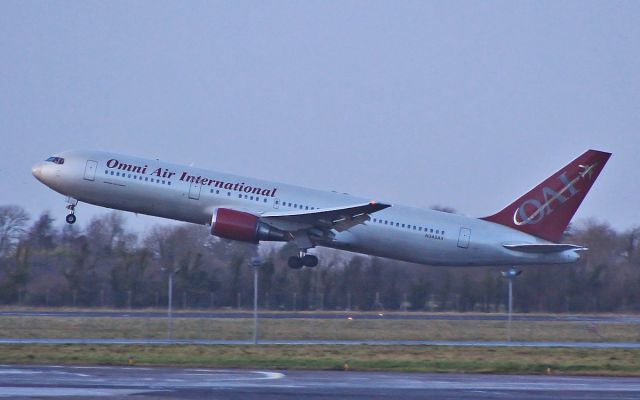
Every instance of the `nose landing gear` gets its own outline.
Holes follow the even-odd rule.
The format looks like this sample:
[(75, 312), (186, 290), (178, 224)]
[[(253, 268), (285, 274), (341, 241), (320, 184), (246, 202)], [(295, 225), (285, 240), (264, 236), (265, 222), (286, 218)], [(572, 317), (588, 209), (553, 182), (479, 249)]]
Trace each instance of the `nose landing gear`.
[(74, 224), (76, 221), (76, 217), (72, 212), (65, 217), (66, 222), (69, 224)]
[(65, 208), (69, 210), (69, 214), (65, 217), (66, 222), (69, 224), (73, 224), (76, 222), (75, 209), (76, 205), (79, 204), (77, 200), (70, 197), (68, 197), (67, 200), (68, 205)]

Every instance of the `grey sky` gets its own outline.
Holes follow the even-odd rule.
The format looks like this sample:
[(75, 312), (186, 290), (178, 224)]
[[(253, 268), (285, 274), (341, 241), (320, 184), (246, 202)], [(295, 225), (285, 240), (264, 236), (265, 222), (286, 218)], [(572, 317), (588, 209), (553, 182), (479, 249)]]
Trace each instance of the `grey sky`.
[[(590, 147), (615, 153), (577, 215), (577, 220), (595, 217), (623, 230), (640, 224), (640, 194), (637, 176), (640, 133), (640, 2), (403, 2), (283, 2), (42, 2), (4, 1), (0, 3), (0, 131), (2, 142), (0, 177), (1, 204), (20, 203), (34, 216), (49, 208), (60, 222), (64, 214), (63, 198), (37, 182), (30, 174), (31, 165), (55, 152), (72, 148), (103, 149), (324, 189), (331, 189), (414, 206), (448, 205), (471, 217), (492, 214)], [(77, 211), (83, 223), (102, 209), (82, 204)], [(160, 220), (131, 216), (130, 223), (141, 226)]]

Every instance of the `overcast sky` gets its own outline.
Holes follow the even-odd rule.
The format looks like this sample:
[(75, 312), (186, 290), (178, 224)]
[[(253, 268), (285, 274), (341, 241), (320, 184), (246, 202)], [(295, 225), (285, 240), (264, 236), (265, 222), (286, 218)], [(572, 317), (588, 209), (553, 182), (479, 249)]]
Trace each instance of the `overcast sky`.
[[(573, 221), (595, 218), (622, 230), (640, 224), (639, 157), (640, 147), (640, 1), (433, 2), (423, 1), (281, 1), (229, 2), (1, 1), (0, 6), (0, 204), (22, 204), (33, 216), (50, 209), (61, 225), (65, 214), (63, 198), (31, 177), (31, 165), (58, 151), (75, 148), (108, 150), (311, 187), (338, 191), (420, 207), (447, 205), (470, 217), (493, 214), (590, 147), (614, 154)], [(105, 209), (82, 204), (78, 209), (79, 221), (84, 223)], [(129, 214), (130, 225), (144, 227), (163, 220)]]

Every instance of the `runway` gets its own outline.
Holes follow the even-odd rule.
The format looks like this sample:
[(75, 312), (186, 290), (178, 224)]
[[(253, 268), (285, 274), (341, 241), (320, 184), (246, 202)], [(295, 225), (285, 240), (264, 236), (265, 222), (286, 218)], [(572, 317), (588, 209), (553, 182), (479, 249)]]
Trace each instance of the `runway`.
[(0, 397), (26, 399), (30, 398), (121, 399), (240, 399), (244, 400), (293, 398), (312, 399), (436, 399), (555, 399), (579, 400), (640, 399), (640, 378), (475, 375), (471, 374), (435, 374), (323, 371), (267, 371), (126, 367), (82, 366), (22, 366), (2, 365), (0, 369)]
[[(365, 313), (359, 312), (266, 312), (259, 313), (261, 319), (343, 319), (348, 317), (367, 320), (424, 320), (457, 321), (503, 321), (507, 319), (506, 314), (491, 313), (487, 314), (470, 313), (466, 314), (438, 314), (369, 312)], [(166, 318), (166, 312), (150, 311), (99, 311), (6, 311), (0, 312), (0, 316), (25, 317), (43, 317), (76, 318), (96, 317), (111, 318)], [(632, 315), (537, 315), (517, 314), (512, 316), (514, 321), (548, 322), (560, 321), (567, 322), (616, 323), (640, 323), (640, 316)], [(253, 318), (252, 312), (235, 311), (233, 312), (174, 312), (174, 318), (196, 318), (243, 319)]]
[[(264, 345), (285, 345), (289, 346), (304, 345), (330, 345), (353, 346), (361, 345), (378, 346), (444, 346), (467, 347), (537, 347), (599, 349), (640, 349), (640, 342), (529, 342), (485, 341), (434, 341), (412, 340), (259, 340), (257, 344)], [(86, 339), (80, 338), (0, 338), (0, 344), (71, 344), (102, 345), (256, 345), (250, 340), (227, 340), (205, 339), (118, 339), (90, 338)]]

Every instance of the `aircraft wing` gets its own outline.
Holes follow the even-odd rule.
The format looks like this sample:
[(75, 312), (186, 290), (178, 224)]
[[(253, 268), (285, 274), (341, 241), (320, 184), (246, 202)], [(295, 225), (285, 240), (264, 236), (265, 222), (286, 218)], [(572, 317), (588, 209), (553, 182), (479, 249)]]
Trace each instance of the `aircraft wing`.
[(288, 231), (295, 231), (315, 228), (325, 232), (332, 229), (341, 232), (354, 226), (365, 222), (370, 219), (369, 214), (388, 208), (389, 204), (373, 202), (344, 207), (297, 211), (267, 212), (260, 215), (263, 221), (280, 229)]
[(587, 250), (587, 248), (578, 245), (568, 244), (540, 243), (538, 244), (502, 244), (505, 248), (526, 253), (552, 253), (561, 252), (567, 250), (577, 250), (575, 251)]

